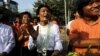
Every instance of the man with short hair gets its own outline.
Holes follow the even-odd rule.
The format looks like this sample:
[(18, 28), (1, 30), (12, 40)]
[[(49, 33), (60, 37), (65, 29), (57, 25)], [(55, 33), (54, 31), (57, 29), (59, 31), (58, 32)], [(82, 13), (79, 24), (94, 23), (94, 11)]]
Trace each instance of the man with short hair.
[[(100, 39), (100, 18), (99, 14), (100, 10), (99, 11), (100, 4), (100, 0), (79, 0), (79, 2), (77, 10), (80, 16), (80, 19), (76, 19), (71, 23), (70, 28), (70, 35), (69, 33), (70, 41), (70, 45), (72, 45), (74, 49), (74, 51), (78, 53), (83, 55), (84, 56), (86, 54), (87, 50), (88, 49), (85, 49), (89, 47), (89, 44), (88, 47), (84, 48), (86, 47), (84, 47), (79, 44), (84, 43), (80, 41), (82, 40), (85, 39), (83, 40), (88, 40), (89, 39), (90, 41), (91, 44), (95, 39), (97, 40)], [(97, 46), (96, 48), (92, 48), (90, 49), (94, 51), (94, 53), (98, 53), (98, 51)], [(94, 44), (96, 44), (100, 43), (98, 42), (96, 43)], [(84, 41), (85, 44), (84, 45), (88, 43), (86, 43)], [(93, 41), (90, 40), (91, 38)], [(78, 45), (77, 47), (75, 46)], [(88, 42), (90, 42), (88, 41), (86, 41)], [(81, 47), (83, 48), (80, 48)]]
[(0, 19), (0, 56), (8, 56), (8, 55), (15, 45), (15, 40), (13, 35), (13, 31), (11, 27), (3, 23), (2, 20), (4, 20), (4, 15), (3, 14), (0, 15), (3, 15)]

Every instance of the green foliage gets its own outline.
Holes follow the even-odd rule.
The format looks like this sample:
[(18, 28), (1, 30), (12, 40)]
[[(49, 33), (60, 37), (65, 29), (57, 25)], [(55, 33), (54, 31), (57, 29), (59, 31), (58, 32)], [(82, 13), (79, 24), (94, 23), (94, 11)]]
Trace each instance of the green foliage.
[(74, 52), (69, 52), (68, 55), (65, 56), (80, 56), (78, 53)]
[(39, 0), (36, 2), (35, 3), (33, 6), (35, 7), (33, 9), (35, 13), (37, 8), (37, 7), (42, 4), (47, 5), (52, 9), (52, 17), (56, 19), (58, 19), (58, 21), (64, 21), (64, 0), (43, 0), (39, 1)]
[[(33, 9), (35, 13), (37, 8), (37, 7), (42, 4), (48, 5), (52, 10), (52, 17), (58, 19), (58, 21), (63, 22), (64, 24), (65, 18), (64, 19), (65, 15), (64, 17), (65, 13), (64, 8), (65, 10), (64, 5), (64, 0), (36, 0), (38, 1), (33, 4)], [(67, 13), (67, 15), (66, 15), (68, 18), (66, 20), (69, 18), (70, 18), (71, 15), (68, 14), (71, 13), (69, 14), (73, 13), (70, 11), (74, 11), (75, 6), (74, 6), (73, 2), (76, 2), (78, 0), (66, 0), (67, 5), (66, 3), (66, 5), (67, 9), (66, 7)]]

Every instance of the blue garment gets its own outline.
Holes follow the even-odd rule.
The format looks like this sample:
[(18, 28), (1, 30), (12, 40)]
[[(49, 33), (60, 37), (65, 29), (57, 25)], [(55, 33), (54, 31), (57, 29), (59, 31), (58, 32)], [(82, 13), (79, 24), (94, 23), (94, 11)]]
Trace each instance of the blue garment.
[(0, 23), (0, 53), (2, 53), (4, 52), (8, 53), (12, 50), (15, 45), (15, 40), (13, 35), (13, 31), (11, 27), (7, 25)]

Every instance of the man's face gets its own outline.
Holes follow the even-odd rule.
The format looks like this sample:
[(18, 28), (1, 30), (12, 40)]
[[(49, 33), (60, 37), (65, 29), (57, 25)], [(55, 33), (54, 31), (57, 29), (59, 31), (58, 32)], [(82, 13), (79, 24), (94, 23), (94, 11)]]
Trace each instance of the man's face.
[(83, 8), (83, 15), (88, 16), (95, 16), (99, 15), (100, 11), (100, 2), (93, 2), (89, 4), (84, 7)]
[(49, 8), (43, 7), (42, 7), (39, 12), (40, 21), (47, 21), (49, 18), (51, 14), (49, 10), (47, 9)]

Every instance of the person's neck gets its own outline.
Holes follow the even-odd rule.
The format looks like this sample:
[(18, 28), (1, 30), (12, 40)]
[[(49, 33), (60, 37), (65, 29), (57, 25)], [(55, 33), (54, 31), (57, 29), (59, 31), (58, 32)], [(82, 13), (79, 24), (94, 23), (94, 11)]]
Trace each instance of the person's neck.
[(87, 16), (82, 17), (87, 21), (90, 22), (94, 22), (98, 20), (98, 16), (93, 16), (91, 17)]
[(48, 22), (46, 22), (40, 21), (40, 25), (44, 26), (48, 24)]

